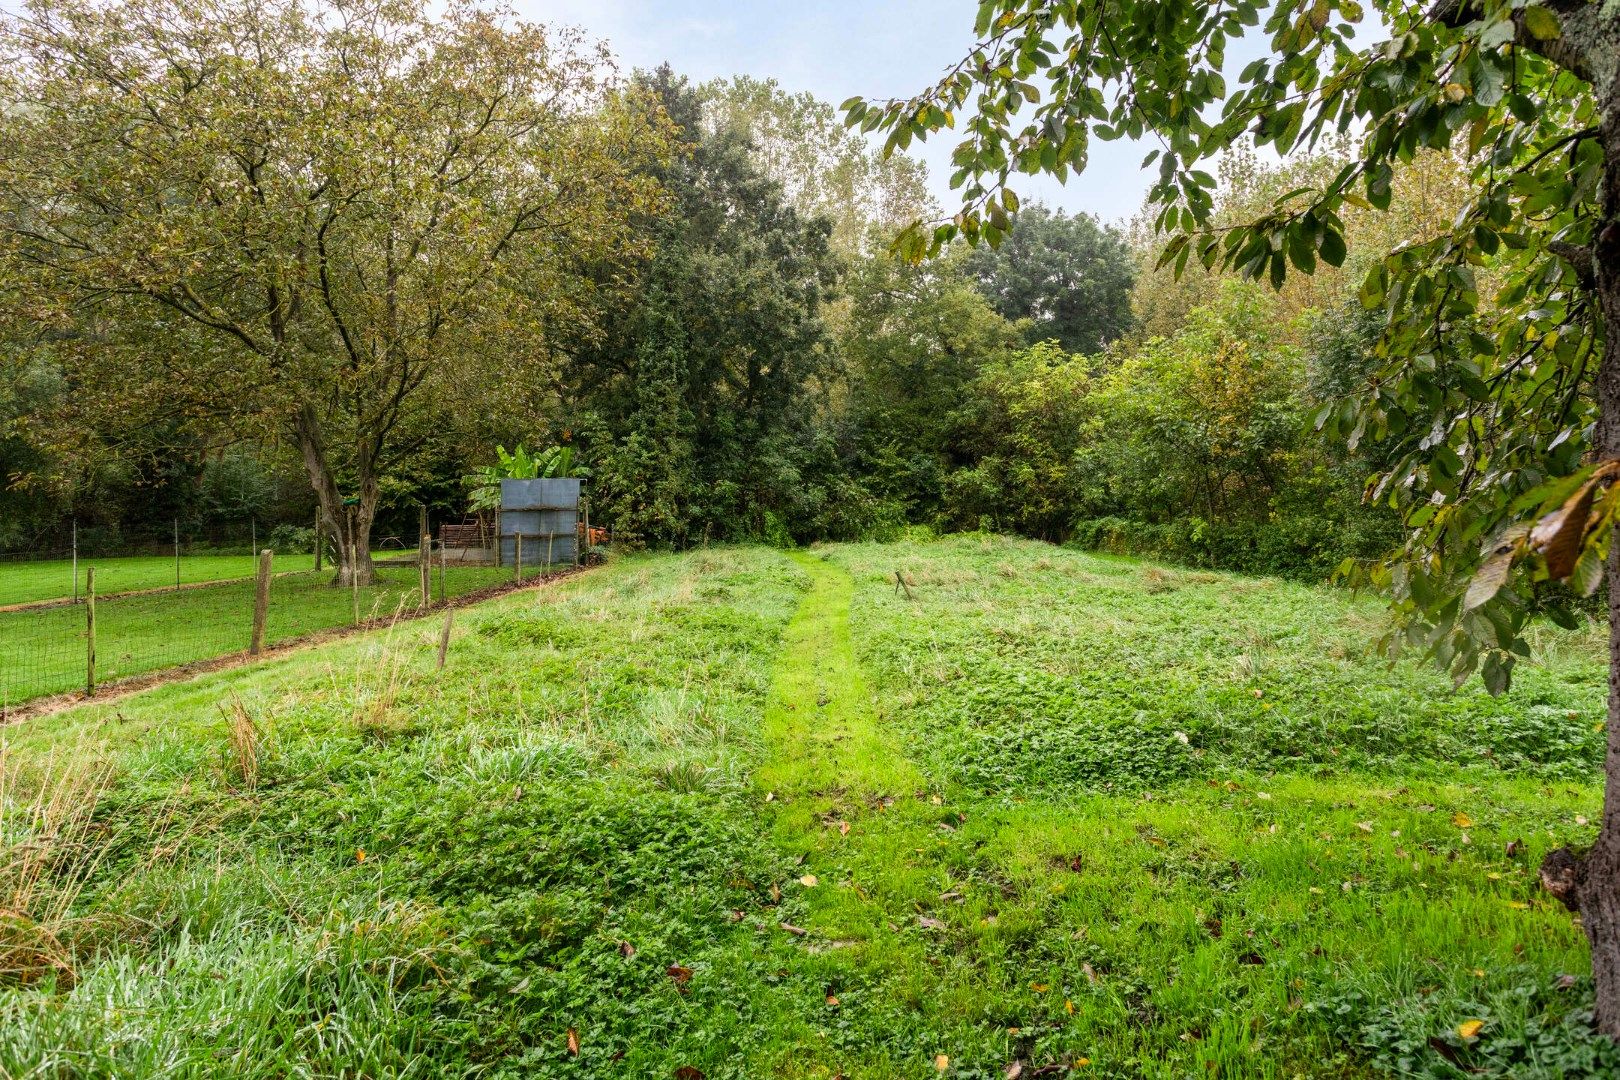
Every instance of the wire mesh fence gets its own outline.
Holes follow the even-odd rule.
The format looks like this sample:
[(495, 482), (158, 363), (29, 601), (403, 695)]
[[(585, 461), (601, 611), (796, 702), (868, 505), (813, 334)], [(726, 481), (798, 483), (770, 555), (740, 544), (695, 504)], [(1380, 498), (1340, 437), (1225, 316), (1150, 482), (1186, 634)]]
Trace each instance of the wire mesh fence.
[[(42, 582), (28, 576), (39, 564), (0, 565), (0, 597), (23, 597), (0, 602), (0, 710), (48, 695), (87, 690), (128, 678), (247, 650), (252, 642), (257, 588), (252, 559), (242, 558), (242, 567), (221, 566), (220, 573), (238, 569), (238, 576), (225, 580), (140, 589), (149, 571), (126, 560), (95, 560), (81, 565), (78, 582), (65, 582), (55, 573)], [(530, 581), (563, 568), (559, 565), (496, 566), (448, 561), (441, 546), (433, 545), (425, 581), (418, 556), (378, 560), (376, 584), (360, 587), (334, 586), (331, 572), (314, 572), (310, 555), (293, 556), (305, 569), (288, 573), (277, 559), (263, 615), (265, 645), (417, 610), (421, 606), (516, 581)], [(94, 567), (95, 597), (86, 603), (83, 572)]]

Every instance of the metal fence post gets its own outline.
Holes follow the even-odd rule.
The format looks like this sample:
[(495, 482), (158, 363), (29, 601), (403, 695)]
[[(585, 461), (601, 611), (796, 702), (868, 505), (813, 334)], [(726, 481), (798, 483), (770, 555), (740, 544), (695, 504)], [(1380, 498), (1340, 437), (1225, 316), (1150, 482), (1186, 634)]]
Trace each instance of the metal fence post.
[(314, 535), (314, 569), (318, 574), (322, 569), (324, 540), (323, 531), (323, 523), (321, 511), (318, 507), (315, 514)]
[(94, 567), (87, 567), (85, 585), (87, 645), (86, 696), (93, 696), (95, 691), (96, 636)]
[(360, 624), (360, 611), (359, 590), (355, 549), (354, 511), (351, 506), (347, 512), (347, 525), (348, 529), (347, 544), (344, 561), (350, 570), (351, 578), (351, 589), (353, 600), (353, 620), (355, 625)]
[(442, 603), (446, 600), (446, 577), (447, 549), (442, 537), (439, 544), (439, 598)]
[(72, 524), (72, 556), (73, 598), (76, 603), (79, 598), (78, 556), (77, 533), (77, 524), (75, 519)]
[(420, 607), (427, 607), (431, 602), (432, 542), (431, 536), (425, 532), (421, 535), (419, 546), (418, 572), (420, 591)]
[(176, 517), (173, 524), (173, 542), (175, 561), (175, 582), (177, 589), (181, 583), (181, 567), (180, 550), (178, 526), (178, 520)]
[(269, 596), (273, 555), (272, 550), (266, 549), (259, 553), (257, 567), (255, 601), (254, 605), (250, 649), (251, 655), (258, 655), (263, 651)]

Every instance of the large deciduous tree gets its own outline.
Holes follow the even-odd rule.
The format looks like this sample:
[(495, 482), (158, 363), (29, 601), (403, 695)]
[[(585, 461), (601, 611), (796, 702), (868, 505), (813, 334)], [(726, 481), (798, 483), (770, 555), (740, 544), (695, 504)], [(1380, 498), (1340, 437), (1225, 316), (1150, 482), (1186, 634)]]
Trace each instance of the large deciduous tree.
[(832, 223), (831, 244), (837, 252), (853, 259), (867, 253), (875, 236), (884, 237), (923, 213), (937, 212), (928, 191), (925, 165), (904, 155), (883, 155), (868, 140), (845, 129), (832, 106), (805, 92), (787, 93), (775, 80), (738, 76), (710, 81), (697, 88), (703, 103), (701, 128), (710, 138), (728, 134), (745, 142), (754, 165), (781, 187), (783, 198), (804, 217), (824, 217)]
[(629, 282), (615, 276), (616, 300), (601, 338), (579, 351), (569, 372), (568, 399), (596, 420), (582, 433), (603, 518), (622, 531), (659, 543), (754, 537), (776, 533), (792, 498), (810, 485), (798, 470), (793, 434), (809, 409), (807, 393), (831, 364), (821, 308), (836, 282), (837, 265), (829, 246), (830, 222), (800, 214), (787, 200), (780, 185), (755, 164), (743, 132), (733, 125), (704, 126), (701, 94), (666, 66), (635, 79), (643, 104), (678, 126), (679, 149), (653, 171), (669, 197), (665, 211), (641, 222), (653, 252)]
[(1028, 319), (1033, 338), (1057, 340), (1065, 350), (1092, 355), (1132, 327), (1131, 294), (1135, 276), (1134, 259), (1121, 233), (1086, 214), (1069, 215), (1034, 204), (1019, 214), (1018, 228), (995, 249), (980, 246), (967, 258), (966, 267), (1000, 314), (1011, 320)]
[[(1368, 490), (1402, 511), (1410, 532), (1404, 551), (1370, 571), (1392, 594), (1402, 625), (1389, 644), (1418, 647), (1463, 680), (1478, 669), (1493, 692), (1505, 690), (1534, 610), (1568, 622), (1568, 594), (1595, 590), (1608, 570), (1611, 667), (1604, 814), (1589, 852), (1552, 851), (1542, 865), (1543, 882), (1580, 915), (1592, 947), (1600, 1029), (1620, 1037), (1620, 545), (1610, 544), (1620, 497), (1620, 336), (1607, 331), (1620, 323), (1620, 4), (1613, 0), (1438, 0), (1429, 6), (1374, 0), (1375, 27), (1358, 0), (985, 0), (978, 9), (975, 44), (935, 85), (907, 100), (846, 102), (847, 122), (887, 133), (891, 149), (951, 126), (965, 133), (953, 156), (963, 207), (951, 220), (916, 223), (900, 237), (901, 249), (919, 257), (960, 236), (999, 243), (1019, 206), (1009, 182), (1016, 172), (1065, 174), (1086, 167), (1090, 139), (1148, 138), (1163, 259), (1179, 270), (1193, 260), (1281, 283), (1291, 274), (1345, 261), (1345, 207), (1388, 209), (1396, 166), (1432, 149), (1466, 156), (1468, 196), (1458, 214), (1429, 233), (1414, 236), (1371, 269), (1361, 299), (1385, 319), (1377, 367), (1356, 394), (1324, 410), (1318, 420), (1355, 443), (1374, 438), (1389, 466)], [(1336, 132), (1355, 136), (1354, 153), (1334, 175), (1281, 195), (1249, 219), (1219, 218), (1207, 163), (1248, 140), (1286, 156)], [(1229, 46), (1260, 32), (1259, 56), (1237, 72), (1226, 62)]]
[(571, 33), (554, 33), (455, 0), (432, 16), (422, 0), (275, 0), (243, 6), (190, 0), (34, 0), (0, 29), (0, 272), (55, 300), (54, 314), (74, 330), (55, 345), (83, 403), (98, 402), (133, 419), (180, 419), (260, 429), (295, 444), (341, 554), (339, 582), (372, 580), (369, 537), (383, 479), (431, 436), (448, 400), (523, 387), (566, 334), (588, 320), (590, 294), (578, 267), (623, 253), (633, 212), (657, 198), (656, 180), (642, 167), (663, 151), (655, 115), (619, 103), (602, 53)]

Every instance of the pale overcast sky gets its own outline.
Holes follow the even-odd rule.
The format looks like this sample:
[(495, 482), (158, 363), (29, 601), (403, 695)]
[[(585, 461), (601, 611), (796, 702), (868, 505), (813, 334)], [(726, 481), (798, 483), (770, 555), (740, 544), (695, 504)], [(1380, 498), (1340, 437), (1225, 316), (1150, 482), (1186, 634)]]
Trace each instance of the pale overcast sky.
[[(535, 21), (578, 25), (609, 44), (626, 70), (665, 62), (697, 81), (738, 74), (776, 78), (789, 92), (808, 91), (835, 106), (856, 94), (871, 97), (908, 96), (931, 83), (970, 46), (977, 4), (968, 0), (806, 0), (794, 3), (773, 0), (727, 3), (717, 0), (513, 0), (520, 14)], [(1092, 212), (1109, 221), (1133, 217), (1152, 179), (1139, 168), (1149, 146), (1094, 142), (1088, 170), (1062, 187), (1049, 177), (1019, 177), (1014, 185), (1026, 199), (1036, 197), (1067, 210)], [(958, 137), (949, 130), (925, 144), (919, 155), (928, 162), (933, 190), (943, 208), (957, 205), (948, 185), (948, 159)]]

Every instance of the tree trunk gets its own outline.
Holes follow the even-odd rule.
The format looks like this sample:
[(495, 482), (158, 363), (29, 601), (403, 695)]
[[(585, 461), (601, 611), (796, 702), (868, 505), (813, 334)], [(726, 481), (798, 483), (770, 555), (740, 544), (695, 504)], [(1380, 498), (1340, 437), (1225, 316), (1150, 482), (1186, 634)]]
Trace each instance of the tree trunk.
[(368, 456), (362, 455), (359, 467), (359, 490), (353, 503), (346, 503), (338, 487), (325, 447), (318, 418), (311, 406), (305, 404), (294, 418), (293, 435), (302, 455), (313, 489), (317, 495), (322, 520), (338, 551), (334, 586), (371, 585), (377, 580), (370, 547), (371, 533), (380, 492)]
[[(1620, 1041), (1620, 543), (1611, 537), (1608, 565), (1609, 651), (1610, 664), (1603, 812), (1597, 841), (1589, 851), (1580, 854), (1563, 847), (1548, 854), (1541, 866), (1542, 884), (1579, 915), (1590, 944), (1596, 993), (1597, 1028), (1605, 1034)], [(1604, 330), (1604, 348), (1598, 380), (1599, 418), (1596, 446), (1602, 459), (1620, 458), (1620, 86), (1597, 87), (1605, 112), (1600, 134), (1606, 159), (1599, 217), (1591, 255), (1594, 287), (1600, 301)]]

